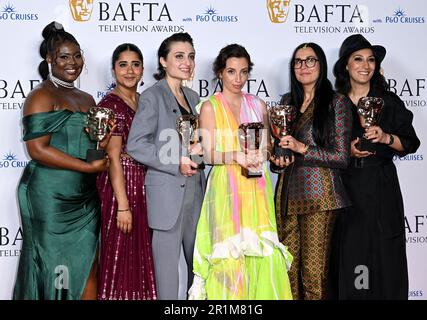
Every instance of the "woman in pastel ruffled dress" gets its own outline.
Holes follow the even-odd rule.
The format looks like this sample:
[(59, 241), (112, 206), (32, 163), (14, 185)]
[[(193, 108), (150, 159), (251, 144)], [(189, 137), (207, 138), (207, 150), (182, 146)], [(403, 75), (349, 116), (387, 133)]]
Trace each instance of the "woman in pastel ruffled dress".
[[(273, 190), (266, 164), (270, 138), (267, 130), (263, 130), (264, 135), (259, 152), (251, 150), (245, 155), (240, 146), (238, 131), (239, 125), (243, 123), (262, 122), (265, 128), (269, 128), (265, 103), (257, 97), (241, 91), (247, 80), (253, 65), (245, 48), (236, 44), (223, 47), (213, 65), (215, 76), (222, 81), (223, 91), (216, 93), (201, 105), (200, 120), (202, 140), (206, 161), (213, 166), (209, 178), (197, 230), (193, 264), (195, 276), (193, 284), (189, 291), (189, 299), (247, 300), (262, 299), (292, 299), (291, 291), (287, 272), (292, 261), (292, 257), (278, 239), (274, 210)], [(253, 171), (262, 170), (262, 176), (258, 178), (246, 178), (241, 172), (242, 167)]]

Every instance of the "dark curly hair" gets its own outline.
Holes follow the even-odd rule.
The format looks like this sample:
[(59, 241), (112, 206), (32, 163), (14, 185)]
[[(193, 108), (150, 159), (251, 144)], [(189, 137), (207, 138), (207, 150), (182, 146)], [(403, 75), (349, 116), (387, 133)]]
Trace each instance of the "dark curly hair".
[(238, 44), (230, 44), (221, 49), (213, 64), (212, 68), (215, 76), (215, 80), (219, 78), (219, 74), (225, 69), (227, 59), (232, 58), (245, 58), (248, 63), (248, 72), (250, 73), (254, 65), (251, 60), (250, 56), (246, 49), (242, 46)]

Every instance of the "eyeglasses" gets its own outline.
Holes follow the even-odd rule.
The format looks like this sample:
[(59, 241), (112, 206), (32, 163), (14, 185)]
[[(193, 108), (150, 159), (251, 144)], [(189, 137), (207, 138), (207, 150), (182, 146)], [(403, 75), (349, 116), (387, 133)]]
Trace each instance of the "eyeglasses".
[(297, 69), (302, 68), (303, 62), (307, 68), (313, 68), (318, 60), (317, 58), (313, 57), (309, 57), (305, 59), (298, 59), (298, 58), (294, 60), (293, 65), (295, 69)]

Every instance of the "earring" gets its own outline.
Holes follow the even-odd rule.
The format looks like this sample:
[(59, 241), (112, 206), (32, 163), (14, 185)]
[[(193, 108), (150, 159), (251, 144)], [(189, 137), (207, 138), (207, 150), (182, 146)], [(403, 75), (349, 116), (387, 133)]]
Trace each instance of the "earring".
[(51, 75), (52, 73), (52, 68), (51, 63), (48, 62), (48, 74)]
[(346, 70), (348, 71), (348, 66), (346, 66)]
[(194, 69), (188, 80), (183, 80), (181, 81), (181, 85), (192, 89), (193, 87), (194, 73)]

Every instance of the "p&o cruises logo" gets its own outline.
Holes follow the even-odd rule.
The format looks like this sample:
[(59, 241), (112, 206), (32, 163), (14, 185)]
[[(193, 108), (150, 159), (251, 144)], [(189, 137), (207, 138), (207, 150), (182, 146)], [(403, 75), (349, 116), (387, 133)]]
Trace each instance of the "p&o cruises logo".
[(104, 97), (116, 87), (116, 83), (114, 82), (112, 82), (107, 85), (106, 84), (105, 90), (101, 90), (97, 91), (97, 99), (102, 99)]
[(375, 23), (399, 24), (424, 24), (425, 22), (425, 17), (421, 16), (409, 16), (405, 11), (400, 8), (396, 10), (395, 10), (394, 14), (390, 16), (387, 16), (383, 19), (379, 18), (374, 20)]
[(14, 6), (10, 4), (6, 4), (0, 12), (0, 21), (4, 21), (8, 20), (15, 21), (28, 21), (37, 20), (39, 19), (37, 14), (33, 13), (22, 13), (17, 11)]
[(18, 160), (17, 156), (11, 152), (7, 153), (6, 153), (3, 158), (0, 162), (0, 169), (15, 168), (23, 168), (27, 165), (29, 161), (22, 161)]
[(215, 23), (235, 23), (239, 21), (239, 17), (235, 15), (229, 15), (223, 14), (218, 11), (214, 7), (210, 6), (209, 8), (205, 9), (205, 11), (201, 14), (197, 14), (194, 18), (188, 17), (183, 19), (184, 22), (199, 22), (206, 23), (210, 22)]

